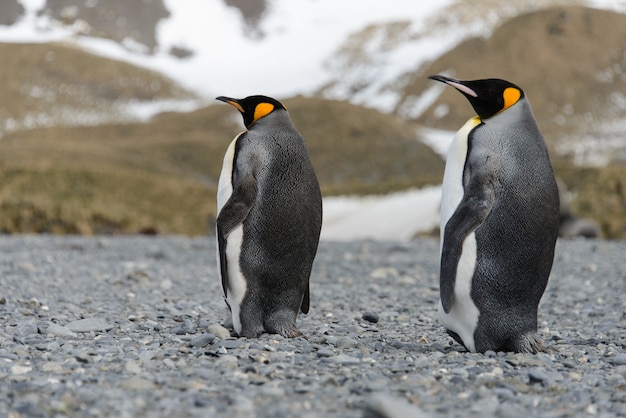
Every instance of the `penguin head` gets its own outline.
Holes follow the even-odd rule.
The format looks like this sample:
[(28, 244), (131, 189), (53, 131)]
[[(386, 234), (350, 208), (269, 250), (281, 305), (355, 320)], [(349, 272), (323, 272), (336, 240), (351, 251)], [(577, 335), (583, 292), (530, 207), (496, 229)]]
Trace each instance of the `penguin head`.
[(236, 99), (223, 96), (218, 96), (215, 100), (219, 100), (229, 104), (236, 108), (242, 115), (245, 127), (249, 129), (256, 122), (260, 119), (279, 109), (286, 110), (286, 109), (278, 100), (262, 95), (255, 95), (240, 99)]
[(525, 96), (523, 90), (514, 84), (504, 80), (498, 79), (487, 79), (464, 81), (454, 79), (439, 75), (432, 75), (427, 78), (442, 82), (453, 87), (463, 94), (468, 100), (481, 120), (487, 119), (507, 109), (517, 103)]

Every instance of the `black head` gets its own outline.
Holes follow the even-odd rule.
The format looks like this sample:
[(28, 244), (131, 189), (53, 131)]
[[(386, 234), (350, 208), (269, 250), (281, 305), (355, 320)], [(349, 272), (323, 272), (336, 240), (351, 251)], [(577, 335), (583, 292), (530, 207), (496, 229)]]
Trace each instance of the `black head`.
[(454, 79), (439, 75), (432, 75), (427, 78), (442, 82), (453, 87), (463, 94), (468, 100), (481, 119), (487, 119), (507, 109), (524, 97), (524, 93), (522, 89), (514, 84), (504, 80), (498, 79), (488, 79), (464, 81)]
[(249, 129), (255, 122), (276, 110), (281, 109), (286, 110), (284, 106), (277, 100), (263, 95), (255, 95), (253, 96), (249, 96), (243, 99), (237, 99), (221, 96), (216, 98), (216, 100), (220, 100), (233, 106), (242, 114), (244, 125)]

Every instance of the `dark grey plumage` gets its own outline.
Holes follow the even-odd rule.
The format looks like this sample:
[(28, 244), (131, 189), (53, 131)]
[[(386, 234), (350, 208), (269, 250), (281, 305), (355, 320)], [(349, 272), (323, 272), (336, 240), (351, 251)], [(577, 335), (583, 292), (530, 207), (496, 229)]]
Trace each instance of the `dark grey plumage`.
[[(537, 335), (537, 308), (546, 286), (552, 265), (559, 224), (559, 204), (557, 187), (545, 144), (525, 95), (519, 87), (502, 80), (461, 81), (434, 75), (436, 80), (452, 85), (467, 97), (479, 115), (457, 134), (456, 143), (466, 141), (467, 151), (461, 159), (453, 161), (450, 153), (447, 164), (462, 164), (455, 173), (462, 173), (462, 178), (444, 178), (442, 206), (448, 203), (452, 207), (442, 211), (442, 241), (440, 283), (441, 304), (440, 317), (453, 337), (471, 351), (503, 350), (522, 352), (536, 352), (544, 349)], [(471, 280), (469, 299), (479, 313), (474, 325), (464, 317), (470, 311), (454, 311), (462, 293), (458, 277)], [(461, 263), (467, 241), (476, 240), (471, 259)], [(446, 173), (455, 171), (446, 167)]]
[[(224, 294), (231, 309), (236, 330), (242, 337), (257, 337), (264, 331), (290, 337), (301, 335), (295, 324), (298, 311), (307, 313), (309, 309), (309, 279), (319, 240), (322, 218), (321, 195), (318, 182), (303, 138), (294, 126), (287, 111), (279, 102), (264, 96), (252, 96), (241, 100), (225, 98), (219, 99), (238, 104), (248, 129), (234, 140), (231, 170), (223, 171), (220, 181), (220, 194), (230, 184), (232, 192), (221, 206), (216, 220), (220, 270)], [(228, 249), (229, 235), (241, 227), (242, 237), (239, 249)], [(245, 292), (232, 298), (231, 292), (238, 292), (233, 281), (240, 272), (245, 283)], [(224, 163), (226, 168), (230, 156), (228, 151)], [(233, 250), (236, 259), (228, 258)], [(238, 298), (239, 306), (232, 306)]]

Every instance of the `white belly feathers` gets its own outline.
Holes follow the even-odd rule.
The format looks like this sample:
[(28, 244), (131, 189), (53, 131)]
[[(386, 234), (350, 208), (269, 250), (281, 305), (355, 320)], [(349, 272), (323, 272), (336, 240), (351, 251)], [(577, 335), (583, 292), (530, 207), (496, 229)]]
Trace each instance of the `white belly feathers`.
[[(462, 246), (462, 252), (458, 264), (454, 290), (454, 298), (452, 307), (449, 313), (445, 314), (440, 300), (439, 307), (439, 319), (445, 327), (459, 335), (468, 350), (475, 353), (475, 345), (473, 335), (478, 322), (479, 311), (473, 302), (470, 295), (472, 278), (476, 263), (476, 244), (475, 233), (471, 232), (465, 239)], [(448, 151), (442, 188), (440, 236), (440, 254), (443, 247), (443, 242), (445, 227), (463, 198), (464, 191), (462, 182), (465, 163), (468, 147), (468, 133), (481, 122), (477, 117), (469, 120), (457, 133)]]
[[(228, 267), (228, 288), (226, 300), (231, 309), (234, 329), (237, 333), (241, 333), (242, 327), (239, 312), (241, 303), (246, 292), (246, 279), (241, 271), (239, 261), (243, 239), (243, 226), (241, 225), (232, 230), (225, 238), (227, 243), (225, 251)], [(217, 211), (218, 215), (232, 194), (233, 190), (232, 181), (232, 175), (234, 160), (235, 146), (240, 134), (230, 144), (225, 154), (222, 168), (218, 184), (217, 203)], [(217, 248), (217, 258), (218, 268), (220, 265), (219, 248)], [(221, 270), (219, 267), (218, 272), (221, 276)]]
[(217, 204), (217, 213), (219, 213), (232, 194), (233, 189), (232, 184), (232, 174), (236, 142), (241, 135), (240, 133), (230, 144), (224, 156), (222, 168), (218, 183)]

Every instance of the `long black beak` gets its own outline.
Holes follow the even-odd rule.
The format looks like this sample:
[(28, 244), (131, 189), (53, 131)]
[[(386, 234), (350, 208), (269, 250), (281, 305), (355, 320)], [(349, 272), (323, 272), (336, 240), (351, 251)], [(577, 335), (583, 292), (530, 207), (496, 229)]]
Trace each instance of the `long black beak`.
[(241, 112), (241, 113), (245, 113), (245, 112), (244, 108), (239, 104), (240, 100), (238, 99), (228, 97), (224, 96), (220, 96), (215, 99), (219, 100), (231, 105)]
[(469, 97), (478, 97), (478, 94), (463, 81), (455, 79), (440, 75), (431, 75), (427, 78), (433, 80), (442, 82), (453, 87), (465, 95)]

